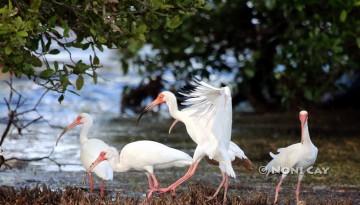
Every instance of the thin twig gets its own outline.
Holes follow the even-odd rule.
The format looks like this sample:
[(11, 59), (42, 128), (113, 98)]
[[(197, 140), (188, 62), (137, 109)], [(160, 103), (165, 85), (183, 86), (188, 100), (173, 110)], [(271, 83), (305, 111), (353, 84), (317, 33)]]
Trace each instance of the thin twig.
[(43, 116), (39, 116), (39, 117), (34, 119), (21, 127), (24, 129), (28, 127), (28, 126), (36, 122), (41, 119), (43, 119)]
[(58, 162), (54, 159), (50, 158), (50, 157), (54, 152), (54, 147), (49, 154), (45, 156), (41, 157), (29, 158), (23, 158), (13, 157), (6, 159), (5, 158), (5, 162), (4, 164), (8, 161), (14, 160), (19, 161), (29, 162), (34, 161), (39, 161), (47, 159), (48, 160), (52, 162), (58, 166), (60, 170), (62, 165), (63, 166), (64, 165)]
[(10, 111), (8, 118), (8, 122), (6, 127), (1, 137), (0, 143), (0, 147), (3, 143), (3, 142), (7, 135), (11, 127), (11, 125), (13, 122), (13, 120), (15, 116), (14, 114), (16, 114), (12, 111)]

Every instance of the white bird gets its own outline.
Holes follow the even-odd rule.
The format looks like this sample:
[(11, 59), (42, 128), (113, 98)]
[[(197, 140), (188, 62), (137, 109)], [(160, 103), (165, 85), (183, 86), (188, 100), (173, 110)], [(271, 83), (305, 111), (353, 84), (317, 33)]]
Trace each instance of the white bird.
[[(72, 123), (65, 128), (56, 141), (56, 145), (57, 145), (61, 137), (69, 130), (79, 125), (83, 125), (80, 132), (80, 159), (83, 166), (87, 171), (93, 162), (97, 159), (101, 151), (106, 150), (111, 150), (116, 153), (117, 152), (115, 148), (111, 147), (101, 140), (94, 138), (88, 138), (87, 136), (90, 129), (93, 123), (93, 119), (89, 114), (85, 113), (80, 113)], [(93, 171), (98, 177), (102, 179), (100, 186), (100, 191), (102, 198), (104, 195), (105, 184), (103, 180), (113, 180), (113, 170), (111, 165), (109, 161), (104, 161), (96, 167)], [(91, 172), (87, 172), (88, 176), (89, 184), (91, 193), (93, 190), (94, 184), (92, 174)]]
[[(232, 123), (232, 104), (231, 93), (229, 87), (216, 88), (202, 81), (193, 81), (192, 84), (195, 87), (188, 93), (179, 93), (188, 98), (182, 105), (188, 106), (180, 111), (178, 107), (176, 98), (174, 94), (168, 91), (161, 92), (153, 102), (146, 107), (139, 117), (138, 121), (145, 112), (162, 103), (166, 103), (169, 109), (170, 115), (175, 119), (184, 123), (187, 131), (191, 138), (197, 145), (193, 157), (193, 162), (186, 174), (171, 185), (166, 188), (159, 189), (160, 192), (174, 192), (178, 186), (193, 176), (201, 159), (206, 156), (219, 162), (219, 166), (222, 172), (224, 184), (223, 184), (225, 195), (228, 187), (228, 176), (235, 177), (236, 176), (231, 163), (231, 159), (228, 152), (230, 144)], [(225, 197), (223, 203), (226, 204), (226, 197)]]
[(145, 171), (148, 179), (149, 188), (147, 196), (147, 200), (151, 198), (153, 192), (159, 188), (159, 183), (154, 173), (154, 169), (164, 169), (172, 167), (181, 167), (188, 166), (192, 164), (192, 158), (186, 153), (176, 149), (172, 148), (160, 143), (153, 141), (141, 140), (143, 141), (138, 141), (132, 142), (124, 146), (119, 154), (115, 154), (111, 149), (110, 151), (105, 149), (99, 154), (98, 158), (94, 161), (89, 170), (91, 171), (94, 167), (96, 168), (98, 164), (106, 160), (110, 161), (113, 166), (113, 170), (116, 172), (126, 172), (130, 170)]
[[(228, 151), (229, 156), (232, 162), (233, 162), (237, 159), (236, 158), (240, 159), (245, 168), (249, 170), (253, 170), (253, 166), (252, 163), (245, 154), (243, 150), (235, 143), (231, 141), (230, 142), (230, 143)], [(229, 179), (225, 176), (224, 172), (220, 172), (222, 173), (222, 180), (215, 193), (210, 197), (208, 197), (208, 200), (211, 200), (215, 198), (221, 189), (223, 187), (227, 189), (227, 187), (225, 187), (225, 184), (229, 182), (225, 181)], [(219, 165), (219, 164), (217, 160), (216, 159), (212, 160), (211, 160), (208, 158), (206, 158), (208, 162), (215, 165)], [(175, 120), (172, 124), (169, 130), (169, 134), (170, 134), (173, 128), (178, 121), (179, 120)], [(221, 171), (221, 167), (219, 166), (219, 167)], [(226, 196), (227, 195), (223, 196), (226, 197)]]
[(299, 194), (300, 196), (300, 184), (302, 179), (304, 175), (304, 171), (315, 163), (317, 157), (318, 151), (317, 147), (313, 144), (310, 138), (308, 126), (308, 111), (301, 111), (299, 114), (299, 118), (301, 122), (301, 142), (289, 146), (285, 148), (280, 148), (277, 150), (278, 154), (274, 154), (270, 152), (270, 155), (273, 159), (267, 164), (265, 168), (268, 173), (282, 173), (280, 180), (276, 187), (274, 203), (275, 204), (277, 203), (279, 191), (282, 183), (284, 179), (287, 175), (290, 170), (294, 169), (299, 171), (297, 186), (296, 191), (296, 200), (298, 204), (300, 201)]

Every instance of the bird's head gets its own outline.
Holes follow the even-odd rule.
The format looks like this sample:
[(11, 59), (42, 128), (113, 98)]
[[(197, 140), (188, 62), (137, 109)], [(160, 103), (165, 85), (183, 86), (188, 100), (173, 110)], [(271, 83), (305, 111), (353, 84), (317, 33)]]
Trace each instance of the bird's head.
[(82, 113), (78, 115), (72, 123), (65, 127), (61, 134), (59, 136), (56, 142), (56, 146), (57, 145), (61, 137), (69, 130), (79, 125), (86, 124), (92, 124), (93, 121), (91, 116), (89, 114), (85, 113)]
[(4, 151), (2, 147), (0, 147), (0, 156), (3, 156), (4, 155)]
[(176, 101), (175, 95), (168, 91), (164, 91), (159, 94), (158, 95), (151, 103), (144, 108), (144, 109), (140, 114), (137, 120), (137, 124), (138, 124), (142, 116), (148, 111), (152, 109), (156, 106), (171, 100), (173, 98), (175, 98)]
[(92, 172), (95, 167), (100, 163), (103, 161), (104, 161), (108, 159), (107, 152), (103, 151), (101, 151), (97, 158), (90, 166), (88, 170), (88, 172)]
[(301, 122), (301, 127), (303, 128), (308, 119), (308, 112), (304, 110), (303, 110), (299, 112), (299, 118)]

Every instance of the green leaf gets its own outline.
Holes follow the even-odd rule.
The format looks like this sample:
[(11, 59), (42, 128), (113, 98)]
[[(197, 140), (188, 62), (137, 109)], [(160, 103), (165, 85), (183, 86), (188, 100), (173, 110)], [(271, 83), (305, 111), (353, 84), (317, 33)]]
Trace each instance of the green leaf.
[(41, 0), (34, 0), (30, 1), (31, 3), (31, 9), (35, 11), (38, 11), (40, 7), (41, 3)]
[(6, 55), (10, 55), (12, 52), (12, 48), (8, 46), (6, 46), (5, 49), (5, 53)]
[(64, 29), (63, 34), (64, 37), (69, 37), (69, 33), (70, 29), (68, 25), (69, 24), (64, 23), (63, 26)]
[(99, 35), (98, 40), (100, 44), (104, 44), (108, 41), (107, 40), (105, 37), (101, 36), (100, 37)]
[(127, 61), (123, 59), (122, 61), (121, 59), (122, 69), (125, 75), (126, 74), (127, 74), (129, 67), (129, 65)]
[(31, 58), (31, 62), (33, 66), (37, 67), (41, 67), (42, 65), (42, 61), (38, 58), (36, 56), (32, 56)]
[(54, 50), (50, 50), (49, 54), (55, 55), (60, 53), (61, 52), (57, 49), (52, 49)]
[(147, 30), (147, 26), (144, 24), (139, 25), (136, 29), (136, 33), (138, 34), (142, 34), (146, 32)]
[(255, 73), (254, 69), (250, 68), (244, 68), (244, 73), (246, 77), (250, 79), (251, 78), (255, 75)]
[(341, 22), (345, 22), (347, 18), (347, 11), (346, 10), (342, 10), (340, 16), (341, 17), (339, 17)]
[(276, 4), (276, 0), (265, 0), (265, 5), (268, 9), (273, 10), (271, 9), (275, 8)]
[(55, 60), (54, 65), (55, 71), (58, 71), (59, 67), (57, 60), (56, 62)]
[(84, 79), (82, 75), (79, 75), (76, 81), (76, 88), (77, 90), (81, 90), (84, 84)]
[(96, 55), (93, 60), (93, 64), (95, 65), (99, 65), (100, 63), (99, 59)]
[(151, 6), (156, 10), (160, 8), (164, 3), (163, 4), (162, 0), (151, 0), (150, 3)]
[(360, 48), (360, 38), (357, 38), (356, 41), (358, 48)]
[(47, 79), (51, 77), (54, 73), (54, 71), (50, 69), (47, 69), (43, 71), (40, 73), (40, 78)]
[(25, 31), (20, 31), (16, 33), (17, 36), (22, 37), (27, 37), (28, 35), (29, 34)]
[(45, 52), (49, 51), (51, 43), (51, 38), (49, 38), (45, 46)]
[(64, 99), (64, 96), (65, 95), (61, 94), (58, 99), (58, 101), (61, 105), (61, 103)]
[(179, 15), (175, 15), (175, 16), (170, 17), (172, 18), (167, 18), (166, 22), (166, 26), (167, 28), (174, 29), (178, 27), (182, 22), (182, 20)]

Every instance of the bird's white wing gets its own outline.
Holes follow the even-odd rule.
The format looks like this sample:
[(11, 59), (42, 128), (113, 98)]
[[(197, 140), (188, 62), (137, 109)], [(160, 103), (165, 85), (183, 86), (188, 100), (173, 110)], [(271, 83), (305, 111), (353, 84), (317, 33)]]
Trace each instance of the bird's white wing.
[(199, 122), (203, 125), (206, 130), (211, 130), (214, 135), (219, 143), (223, 141), (228, 148), (231, 137), (232, 121), (232, 103), (231, 92), (229, 87), (216, 88), (202, 81), (195, 80), (191, 83), (194, 88), (188, 92), (180, 92), (178, 93), (188, 98), (181, 104), (187, 107), (182, 109), (191, 116), (198, 118)]
[(240, 159), (247, 159), (247, 157), (243, 151), (238, 145), (231, 141), (230, 144), (228, 151), (230, 158), (232, 161), (236, 159), (234, 158), (237, 157)]
[(160, 165), (160, 168), (165, 167), (177, 166), (181, 164), (188, 165), (192, 164), (192, 158), (186, 153), (176, 149), (172, 148), (160, 143), (153, 141), (143, 140), (136, 141), (128, 144), (121, 150), (120, 159), (121, 162), (132, 168), (139, 169), (150, 166), (159, 167)]

